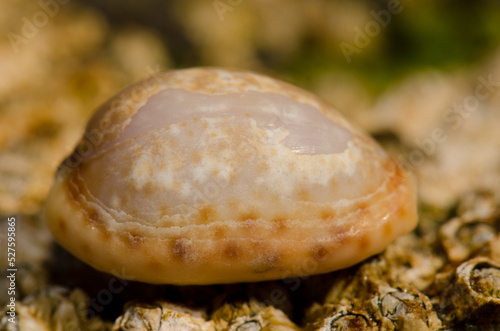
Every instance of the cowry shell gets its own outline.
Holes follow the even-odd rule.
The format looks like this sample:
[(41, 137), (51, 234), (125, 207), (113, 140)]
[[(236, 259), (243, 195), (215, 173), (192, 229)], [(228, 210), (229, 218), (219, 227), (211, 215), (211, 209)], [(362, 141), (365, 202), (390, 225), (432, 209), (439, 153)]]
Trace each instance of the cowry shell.
[(56, 181), (46, 202), (45, 214), (49, 227), (60, 244), (81, 259), (99, 270), (119, 274), (123, 277), (151, 283), (204, 284), (267, 280), (322, 273), (350, 266), (382, 250), (395, 238), (412, 230), (417, 222), (413, 181), (400, 168), (372, 139), (346, 121), (341, 114), (310, 93), (283, 82), (252, 73), (214, 68), (196, 68), (163, 73), (130, 86), (99, 108), (90, 121), (80, 144), (58, 169)]

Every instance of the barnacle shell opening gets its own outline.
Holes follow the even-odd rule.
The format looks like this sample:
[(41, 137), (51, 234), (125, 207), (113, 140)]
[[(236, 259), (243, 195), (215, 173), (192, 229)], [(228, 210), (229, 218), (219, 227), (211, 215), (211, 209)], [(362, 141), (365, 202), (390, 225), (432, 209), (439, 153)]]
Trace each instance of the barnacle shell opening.
[(267, 280), (327, 272), (352, 265), (382, 250), (395, 238), (412, 230), (417, 223), (414, 184), (373, 140), (348, 123), (340, 114), (313, 95), (289, 84), (251, 73), (212, 68), (198, 68), (168, 72), (130, 86), (102, 106), (89, 122), (82, 142), (59, 168), (56, 182), (46, 202), (45, 212), (48, 225), (62, 246), (97, 269), (109, 272), (120, 272), (132, 279), (151, 283), (204, 284)]

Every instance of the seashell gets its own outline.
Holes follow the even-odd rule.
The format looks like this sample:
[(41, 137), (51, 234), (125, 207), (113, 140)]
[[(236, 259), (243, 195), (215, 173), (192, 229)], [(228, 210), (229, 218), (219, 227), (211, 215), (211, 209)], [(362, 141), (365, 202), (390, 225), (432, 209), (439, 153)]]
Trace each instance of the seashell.
[(89, 122), (82, 141), (58, 169), (56, 181), (46, 202), (45, 215), (49, 227), (60, 244), (79, 258), (101, 271), (120, 272), (128, 278), (150, 283), (203, 284), (257, 281), (323, 273), (347, 267), (381, 251), (395, 238), (412, 230), (417, 222), (414, 183), (376, 142), (352, 125), (335, 110), (313, 95), (289, 84), (252, 73), (212, 68), (197, 68), (169, 72), (152, 77), (127, 88), (99, 108)]

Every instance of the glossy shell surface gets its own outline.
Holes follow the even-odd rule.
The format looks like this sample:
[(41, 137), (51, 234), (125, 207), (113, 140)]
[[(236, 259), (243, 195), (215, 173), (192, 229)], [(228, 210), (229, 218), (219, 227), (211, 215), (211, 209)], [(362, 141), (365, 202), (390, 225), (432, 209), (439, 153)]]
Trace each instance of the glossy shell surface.
[(289, 84), (252, 73), (213, 68), (197, 68), (167, 72), (142, 81), (125, 89), (102, 106), (91, 119), (80, 144), (59, 168), (54, 186), (46, 202), (45, 213), (48, 225), (62, 246), (97, 269), (149, 283), (193, 284), (225, 283), (276, 279), (328, 272), (349, 266), (383, 250), (393, 239), (412, 230), (416, 224), (416, 206), (413, 182), (373, 140), (346, 121), (341, 114), (310, 93)]

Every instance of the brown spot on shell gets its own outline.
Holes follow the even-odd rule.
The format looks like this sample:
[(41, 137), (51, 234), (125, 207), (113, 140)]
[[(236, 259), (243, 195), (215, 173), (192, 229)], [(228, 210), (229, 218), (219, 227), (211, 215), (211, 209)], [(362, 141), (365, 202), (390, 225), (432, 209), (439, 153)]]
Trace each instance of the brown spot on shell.
[(358, 245), (358, 249), (363, 252), (364, 251), (365, 251), (369, 248), (371, 240), (370, 239), (370, 234), (368, 233), (363, 233), (357, 240)]
[[(164, 147), (164, 140), (158, 137), (152, 138), (154, 137), (149, 137), (148, 142), (151, 152), (151, 154), (156, 155), (163, 153)], [(143, 152), (138, 149), (134, 148), (134, 154), (136, 151), (140, 153)], [(137, 155), (138, 156), (141, 154)]]
[(85, 254), (89, 255), (91, 251), (91, 247), (90, 246), (87, 242), (83, 242), (81, 245), (82, 251), (86, 253)]
[(359, 217), (363, 217), (364, 219), (367, 215), (366, 214), (370, 212), (370, 210), (369, 212), (370, 206), (365, 202), (360, 202), (355, 205), (354, 206), (355, 210), (356, 208), (358, 213), (359, 213)]
[(282, 222), (286, 220), (287, 218), (283, 216), (279, 215), (281, 216), (278, 216), (274, 217), (271, 221), (274, 223)]
[(197, 152), (193, 152), (192, 154), (191, 152), (191, 162), (195, 164), (197, 164), (201, 162), (201, 153)]
[(148, 265), (150, 269), (156, 272), (160, 272), (163, 268), (162, 263), (156, 260), (153, 260), (149, 262)]
[(205, 204), (205, 205), (202, 206), (199, 211), (199, 217), (202, 223), (207, 223), (215, 220), (216, 212), (213, 206)]
[(269, 167), (270, 168), (268, 163), (264, 161), (259, 161), (258, 164), (258, 170), (260, 173), (264, 173), (269, 171)]
[(331, 191), (335, 192), (337, 190), (339, 185), (338, 182), (337, 177), (336, 179), (333, 175), (328, 182), (328, 186), (331, 190)]
[(171, 250), (173, 254), (174, 257), (179, 260), (183, 260), (187, 257), (189, 247), (188, 246), (186, 242), (188, 240), (184, 238), (179, 238), (181, 239), (175, 239), (171, 245)]
[(142, 235), (135, 233), (130, 233), (129, 240), (129, 246), (133, 247), (134, 248), (138, 248), (143, 245), (144, 238)]
[(133, 249), (137, 249), (137, 248), (141, 247), (144, 239), (142, 235), (135, 233), (137, 232), (127, 232), (122, 236), (122, 240), (124, 241), (126, 245)]
[(173, 137), (169, 139), (168, 138), (167, 145), (170, 149), (171, 149), (175, 148), (178, 144), (178, 140), (174, 137)]
[(312, 257), (317, 261), (323, 261), (329, 254), (328, 250), (322, 245), (320, 244), (318, 244), (314, 246), (312, 250)]
[(137, 170), (138, 172), (141, 176), (152, 177), (154, 173), (153, 164), (153, 163), (145, 161), (141, 162), (137, 165)]
[(103, 223), (102, 219), (101, 219), (98, 211), (94, 209), (91, 209), (86, 212), (87, 216), (87, 220), (94, 225), (102, 226), (103, 224)]
[(338, 225), (334, 224), (328, 228), (327, 232), (330, 238), (334, 239), (337, 245), (341, 245), (350, 240), (350, 239), (351, 238), (346, 235), (349, 231), (350, 226), (346, 225)]
[(241, 214), (240, 214), (239, 218), (241, 221), (252, 220), (257, 220), (258, 218), (258, 214), (253, 211), (247, 211), (249, 212), (245, 212)]
[(239, 257), (240, 255), (240, 249), (238, 244), (234, 242), (230, 242), (226, 244), (223, 249), (223, 256), (228, 259), (235, 259)]
[(67, 229), (67, 225), (65, 221), (62, 217), (59, 217), (57, 223), (57, 225), (60, 231), (64, 233)]
[(151, 182), (146, 182), (142, 188), (142, 193), (145, 197), (149, 197), (153, 196), (153, 195), (155, 191), (154, 184)]
[(288, 228), (287, 223), (287, 218), (282, 216), (277, 216), (279, 217), (276, 217), (271, 220), (271, 224), (272, 224), (274, 229), (276, 229), (276, 231), (280, 233), (284, 231)]
[(334, 213), (333, 209), (325, 209), (320, 212), (320, 218), (323, 220), (330, 220), (335, 218), (335, 211)]
[(213, 231), (212, 229), (211, 236), (215, 239), (213, 240), (218, 240), (227, 238), (227, 235), (225, 227), (219, 225), (215, 225), (214, 227), (213, 225)]
[(383, 233), (385, 237), (391, 237), (393, 232), (393, 227), (391, 223), (390, 222), (386, 222), (383, 226)]
[(266, 251), (262, 254), (259, 254), (261, 257), (255, 264), (253, 267), (253, 272), (256, 273), (265, 273), (272, 270), (276, 268), (281, 258), (280, 254), (278, 252), (272, 251)]

